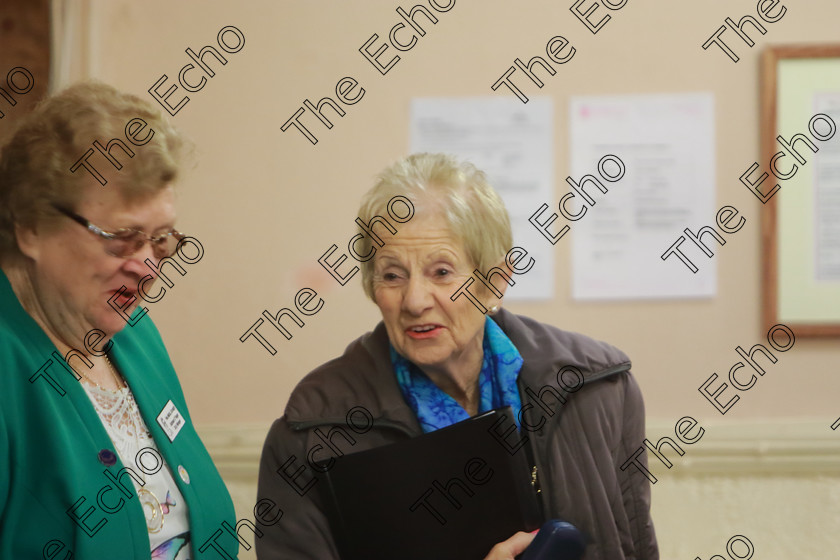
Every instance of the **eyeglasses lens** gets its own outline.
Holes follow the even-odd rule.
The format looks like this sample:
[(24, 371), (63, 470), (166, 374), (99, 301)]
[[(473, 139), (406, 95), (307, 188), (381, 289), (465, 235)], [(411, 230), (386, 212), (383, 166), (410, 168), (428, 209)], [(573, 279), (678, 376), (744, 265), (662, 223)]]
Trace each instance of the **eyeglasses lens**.
[[(127, 258), (139, 251), (144, 246), (148, 239), (144, 234), (138, 231), (130, 231), (119, 235), (112, 239), (106, 240), (106, 251), (111, 255), (123, 258)], [(173, 233), (159, 236), (150, 242), (152, 246), (154, 256), (158, 259), (170, 256), (175, 253), (179, 241), (181, 236), (177, 236)]]

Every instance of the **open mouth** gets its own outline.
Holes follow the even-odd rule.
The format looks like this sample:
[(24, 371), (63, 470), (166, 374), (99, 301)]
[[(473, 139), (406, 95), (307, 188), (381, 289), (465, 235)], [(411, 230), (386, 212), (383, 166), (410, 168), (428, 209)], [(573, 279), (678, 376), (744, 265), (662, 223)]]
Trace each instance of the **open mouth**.
[(435, 337), (443, 330), (442, 326), (434, 324), (426, 324), (424, 325), (417, 325), (407, 328), (405, 331), (408, 336), (414, 339), (423, 339)]
[(114, 301), (117, 305), (121, 307), (128, 304), (128, 303), (132, 298), (136, 297), (136, 293), (132, 290), (128, 289), (123, 290), (121, 296), (119, 288), (118, 290), (112, 290), (112, 297), (117, 297)]

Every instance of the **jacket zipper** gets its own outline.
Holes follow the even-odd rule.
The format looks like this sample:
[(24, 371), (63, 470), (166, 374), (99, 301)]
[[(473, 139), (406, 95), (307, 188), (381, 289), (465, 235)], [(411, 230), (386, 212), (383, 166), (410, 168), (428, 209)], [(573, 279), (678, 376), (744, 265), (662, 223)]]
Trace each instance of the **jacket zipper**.
[(538, 469), (536, 465), (533, 465), (531, 473), (531, 483), (532, 487), (535, 491), (536, 495), (541, 493), (541, 488), (539, 482), (537, 473)]
[[(531, 485), (537, 495), (541, 495), (541, 485), (539, 479), (537, 461), (536, 438), (531, 436), (529, 444), (531, 451), (531, 455), (534, 465), (529, 465), (531, 468)], [(629, 365), (619, 365), (600, 372), (596, 375), (591, 377), (588, 381), (590, 383), (601, 380), (605, 378), (630, 369)]]

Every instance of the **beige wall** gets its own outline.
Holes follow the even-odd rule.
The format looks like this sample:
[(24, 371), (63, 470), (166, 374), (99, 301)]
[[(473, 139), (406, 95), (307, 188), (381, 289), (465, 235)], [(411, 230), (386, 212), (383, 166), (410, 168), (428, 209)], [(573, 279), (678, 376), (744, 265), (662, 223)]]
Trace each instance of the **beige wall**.
[[(415, 2), (248, 1), (243, 3), (91, 0), (91, 72), (98, 77), (142, 96), (163, 73), (172, 79), (189, 60), (183, 50), (215, 43), (218, 30), (233, 24), (245, 34), (246, 43), (172, 121), (195, 140), (198, 163), (183, 182), (179, 206), (179, 227), (201, 239), (207, 255), (158, 303), (149, 305), (177, 367), (195, 422), (211, 437), (219, 424), (256, 426), (248, 432), (257, 442), (271, 421), (281, 414), (290, 391), (308, 370), (341, 352), (349, 341), (375, 326), (379, 311), (363, 297), (358, 277), (342, 288), (318, 266), (317, 259), (333, 242), (343, 249), (351, 235), (358, 201), (379, 169), (408, 150), (408, 107), (412, 97), (497, 95), (489, 87), (517, 57), (524, 59), (543, 52), (548, 38), (562, 34), (577, 48), (577, 55), (539, 90), (530, 85), (526, 93), (551, 96), (555, 105), (555, 202), (563, 193), (568, 167), (568, 101), (573, 95), (710, 91), (714, 94), (716, 117), (716, 205), (734, 204), (749, 221), (717, 254), (718, 296), (710, 300), (579, 304), (570, 298), (568, 241), (556, 245), (557, 299), (543, 304), (509, 304), (511, 310), (610, 342), (629, 353), (646, 399), (651, 439), (668, 434), (677, 418), (689, 414), (706, 426), (722, 418), (696, 390), (712, 372), (726, 373), (737, 358), (734, 348), (766, 341), (760, 322), (760, 204), (737, 179), (759, 157), (759, 51), (769, 44), (836, 41), (840, 7), (836, 1), (785, 2), (789, 11), (750, 47), (733, 39), (741, 62), (734, 64), (718, 50), (699, 47), (727, 18), (755, 14), (755, 1), (662, 2), (631, 0), (594, 36), (568, 10), (573, 0), (517, 2), (460, 0), (385, 77), (379, 74), (357, 51), (372, 32), (384, 36), (397, 21), (396, 6), (411, 7)], [(799, 339), (727, 415), (718, 435), (740, 425), (758, 429), (768, 418), (783, 426), (788, 418), (811, 422), (802, 437), (820, 439), (818, 448), (837, 455), (829, 426), (840, 414), (837, 396), (838, 341)], [(742, 531), (763, 531), (760, 559), (771, 558), (777, 524), (763, 525), (760, 518), (743, 525), (737, 513), (768, 481), (733, 484), (725, 523), (717, 513), (721, 503), (698, 496), (696, 486), (681, 495), (679, 480), (666, 471), (655, 489), (655, 510), (670, 557), (723, 554), (727, 537)], [(304, 101), (334, 94), (335, 83), (346, 75), (357, 79), (367, 93), (330, 131), (315, 123), (312, 128), (320, 140), (314, 147), (296, 131), (281, 132), (280, 127)], [(292, 305), (295, 293), (304, 286), (318, 290), (326, 305), (287, 341), (267, 325), (261, 330), (279, 350), (273, 357), (253, 340), (240, 344), (239, 338), (262, 312)], [(788, 480), (765, 493), (766, 508), (742, 513), (759, 517), (797, 492)], [(828, 520), (814, 512), (818, 527), (807, 522), (798, 530), (819, 532), (829, 540), (839, 512), (834, 505)], [(678, 236), (676, 230), (639, 266), (662, 266), (658, 256)], [(791, 179), (777, 196), (796, 196), (796, 181)], [(826, 488), (811, 479), (808, 496), (819, 496)], [(683, 517), (687, 525), (677, 528), (672, 522)], [(691, 508), (695, 516), (673, 517)]]
[[(760, 283), (759, 203), (737, 179), (758, 156), (758, 53), (764, 45), (835, 39), (840, 6), (830, 0), (794, 6), (751, 48), (738, 44), (739, 63), (699, 46), (729, 17), (754, 12), (754, 2), (629, 2), (594, 36), (568, 10), (567, 2), (459, 1), (386, 76), (381, 76), (357, 51), (372, 32), (384, 36), (397, 21), (396, 2), (251, 2), (235, 7), (230, 3), (94, 2), (92, 12), (99, 43), (94, 71), (99, 77), (141, 95), (164, 73), (172, 79), (189, 60), (183, 50), (215, 43), (218, 30), (233, 24), (245, 34), (246, 44), (172, 120), (196, 141), (198, 165), (182, 184), (179, 225), (202, 240), (207, 254), (150, 312), (165, 336), (197, 422), (267, 422), (279, 415), (290, 391), (301, 377), (375, 324), (379, 311), (362, 296), (358, 277), (342, 288), (316, 262), (333, 242), (343, 249), (351, 235), (358, 201), (377, 171), (408, 150), (408, 106), (414, 96), (497, 95), (489, 87), (514, 60), (541, 53), (550, 37), (563, 34), (577, 49), (576, 57), (534, 93), (551, 96), (555, 104), (556, 200), (562, 195), (568, 170), (567, 105), (572, 95), (712, 91), (715, 95), (716, 120), (717, 206), (728, 203), (740, 209), (749, 221), (715, 256), (719, 267), (719, 294), (713, 300), (576, 304), (569, 297), (569, 245), (564, 238), (556, 247), (557, 299), (546, 304), (510, 303), (510, 309), (614, 343), (631, 356), (651, 417), (675, 419), (687, 413), (702, 418), (718, 414), (696, 389), (713, 372), (726, 372), (738, 358), (733, 349), (765, 340), (759, 321)], [(831, 390), (836, 372), (830, 367), (840, 356), (836, 340), (798, 340), (726, 416), (741, 418), (787, 416), (824, 418), (830, 424), (840, 413)], [(367, 93), (330, 131), (318, 124), (311, 127), (320, 140), (314, 147), (296, 131), (280, 132), (280, 127), (303, 101), (333, 94), (336, 82), (347, 75), (356, 78)], [(279, 351), (273, 357), (252, 339), (243, 344), (238, 339), (262, 313), (290, 305), (300, 287), (316, 288), (326, 303), (289, 342), (266, 325), (262, 330)], [(639, 266), (660, 266), (659, 254), (678, 236), (676, 231)], [(795, 196), (795, 179), (787, 182), (780, 196)]]

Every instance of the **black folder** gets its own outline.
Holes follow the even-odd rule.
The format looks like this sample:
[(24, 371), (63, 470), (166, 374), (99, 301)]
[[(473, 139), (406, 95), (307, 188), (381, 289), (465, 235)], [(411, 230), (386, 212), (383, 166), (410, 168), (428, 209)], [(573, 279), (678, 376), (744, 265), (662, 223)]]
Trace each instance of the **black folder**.
[(508, 538), (518, 531), (531, 531), (540, 527), (542, 520), (524, 449), (516, 448), (521, 436), (516, 433), (510, 406), (479, 415), (445, 428), (398, 443), (337, 457), (319, 485), (327, 514), (342, 560), (482, 560), (495, 544)]

